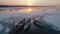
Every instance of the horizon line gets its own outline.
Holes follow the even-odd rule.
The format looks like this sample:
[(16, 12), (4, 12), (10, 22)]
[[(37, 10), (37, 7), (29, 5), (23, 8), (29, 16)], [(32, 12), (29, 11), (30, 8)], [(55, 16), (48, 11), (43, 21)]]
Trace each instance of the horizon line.
[(0, 5), (0, 7), (55, 7), (53, 6), (33, 6), (21, 5)]

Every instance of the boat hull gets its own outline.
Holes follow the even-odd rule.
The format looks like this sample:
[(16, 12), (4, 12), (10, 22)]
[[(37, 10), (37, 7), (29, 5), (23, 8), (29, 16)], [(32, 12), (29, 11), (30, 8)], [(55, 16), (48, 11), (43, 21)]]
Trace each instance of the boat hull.
[(41, 22), (37, 21), (32, 23), (34, 24), (34, 25), (42, 29), (44, 28), (44, 27)]

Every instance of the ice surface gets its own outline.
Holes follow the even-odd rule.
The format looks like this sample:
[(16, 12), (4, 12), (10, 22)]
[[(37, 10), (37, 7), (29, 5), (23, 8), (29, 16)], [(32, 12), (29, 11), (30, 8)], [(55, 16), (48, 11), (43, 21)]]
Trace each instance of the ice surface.
[[(39, 8), (39, 7), (37, 9), (36, 8), (31, 8), (31, 9), (34, 9), (32, 11), (29, 8), (18, 8), (18, 9), (15, 7), (15, 8), (0, 8), (0, 9), (4, 9), (4, 10), (0, 10), (0, 32), (1, 34), (7, 34), (9, 30), (10, 31), (10, 29), (14, 28), (12, 26), (18, 23), (21, 20), (25, 18), (33, 18), (37, 16), (42, 16), (43, 15), (43, 16), (46, 16), (43, 18), (45, 22), (46, 21), (56, 26), (57, 27), (59, 28), (57, 30), (60, 30), (60, 8), (57, 8), (55, 9), (55, 8), (53, 8), (51, 9), (51, 8), (44, 8), (44, 7), (43, 8), (41, 7)], [(31, 11), (30, 13), (26, 13), (26, 11)], [(56, 10), (56, 9), (58, 9)], [(17, 10), (16, 9), (17, 9)]]
[(59, 28), (56, 30), (60, 30), (60, 15), (52, 15), (44, 17), (44, 21), (46, 21), (52, 24), (57, 27)]

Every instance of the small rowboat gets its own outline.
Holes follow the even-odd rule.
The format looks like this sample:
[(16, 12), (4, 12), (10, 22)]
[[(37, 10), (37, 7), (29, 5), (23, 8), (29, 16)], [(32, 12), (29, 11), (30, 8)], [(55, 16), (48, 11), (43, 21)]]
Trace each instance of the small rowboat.
[(31, 25), (30, 21), (31, 22), (30, 18), (25, 24), (24, 26), (24, 30), (22, 31), (28, 31), (30, 29)]
[(30, 19), (25, 22), (27, 23), (21, 23), (16, 26), (16, 30), (17, 32), (21, 31), (24, 32), (29, 30), (31, 25), (31, 23), (30, 25), (31, 19)]
[(42, 30), (44, 27), (40, 21), (36, 20), (34, 20), (33, 24), (36, 26), (41, 28)]

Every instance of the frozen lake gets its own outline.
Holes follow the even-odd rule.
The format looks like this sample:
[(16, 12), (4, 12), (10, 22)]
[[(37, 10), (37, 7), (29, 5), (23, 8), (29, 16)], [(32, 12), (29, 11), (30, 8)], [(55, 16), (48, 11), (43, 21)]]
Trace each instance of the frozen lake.
[(57, 27), (57, 30), (60, 30), (60, 15), (50, 15), (52, 16), (48, 16), (44, 17), (44, 21), (48, 22), (52, 24)]
[[(10, 27), (13, 25), (15, 25), (15, 23), (19, 22), (20, 20), (24, 19), (25, 17), (26, 19), (33, 18), (37, 16), (42, 16), (43, 17), (43, 21), (46, 21), (48, 23), (52, 24), (57, 27), (57, 30), (59, 30), (60, 31), (60, 7), (5, 7), (5, 8), (0, 8), (0, 32), (1, 34), (7, 34), (7, 32), (9, 32), (11, 28)], [(3, 33), (3, 32), (5, 32)], [(10, 28), (10, 29), (9, 28)]]

